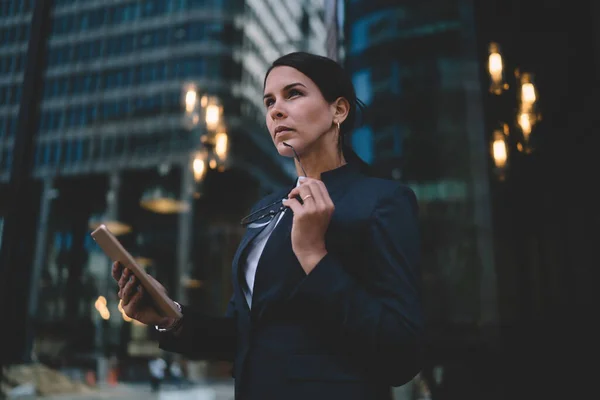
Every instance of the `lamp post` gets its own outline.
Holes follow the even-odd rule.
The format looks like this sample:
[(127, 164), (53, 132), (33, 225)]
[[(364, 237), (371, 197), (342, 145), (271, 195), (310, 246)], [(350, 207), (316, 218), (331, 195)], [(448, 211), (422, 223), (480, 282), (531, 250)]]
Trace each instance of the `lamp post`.
[[(497, 178), (493, 183), (494, 193), (495, 235), (498, 239), (496, 243), (499, 271), (502, 276), (500, 285), (506, 284), (514, 294), (511, 299), (501, 300), (502, 318), (527, 318), (532, 315), (532, 306), (531, 297), (535, 290), (533, 279), (535, 272), (539, 242), (537, 222), (535, 217), (540, 200), (537, 188), (539, 184), (535, 141), (536, 129), (541, 119), (539, 104), (539, 95), (535, 82), (535, 75), (516, 63), (504, 60), (500, 45), (492, 42), (488, 48), (488, 74), (489, 92), (487, 114), (491, 130), (490, 150), (494, 173)], [(510, 68), (511, 74), (507, 73), (507, 65), (516, 66)]]
[[(542, 119), (538, 106), (538, 94), (535, 86), (533, 73), (520, 71), (517, 67), (514, 74), (517, 98), (516, 102), (509, 100), (510, 107), (505, 108), (499, 106), (506, 98), (510, 86), (505, 77), (505, 64), (499, 43), (492, 42), (488, 47), (489, 92), (498, 100), (492, 108), (492, 113), (498, 126), (494, 128), (491, 149), (491, 155), (494, 161), (494, 170), (500, 180), (504, 180), (507, 168), (510, 168), (510, 158), (516, 156), (511, 154), (513, 142), (518, 153), (529, 154), (534, 150), (531, 142), (531, 135), (535, 125)], [(516, 110), (516, 115), (511, 115), (505, 110), (509, 109)], [(512, 121), (511, 125), (506, 121)]]
[(209, 169), (224, 171), (227, 165), (228, 145), (228, 136), (222, 121), (223, 108), (217, 97), (205, 95), (200, 96), (196, 85), (192, 83), (184, 86), (183, 95), (183, 107), (185, 111), (183, 115), (183, 125), (190, 131), (192, 138), (192, 149), (189, 161), (182, 165), (181, 200), (190, 206), (185, 212), (180, 213), (178, 228), (177, 273), (178, 278), (175, 293), (176, 297), (182, 302), (186, 302), (186, 294), (184, 289), (189, 281), (189, 258), (193, 219), (193, 200), (200, 197), (202, 184)]
[[(192, 132), (197, 134), (193, 137), (199, 137), (199, 142), (195, 143), (195, 153), (191, 165), (194, 175), (194, 180), (198, 185), (202, 182), (208, 169), (216, 169), (222, 172), (226, 169), (229, 143), (229, 138), (222, 120), (223, 108), (218, 98), (214, 96), (203, 95), (198, 102), (199, 96), (196, 85), (190, 84), (185, 87), (184, 97), (185, 103), (184, 125)], [(204, 120), (204, 124), (200, 123), (202, 116)]]

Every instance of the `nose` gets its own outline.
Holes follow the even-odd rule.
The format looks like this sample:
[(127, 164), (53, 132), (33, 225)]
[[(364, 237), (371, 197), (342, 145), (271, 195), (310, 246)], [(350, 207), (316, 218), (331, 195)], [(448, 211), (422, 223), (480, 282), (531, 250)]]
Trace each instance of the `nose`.
[(270, 116), (272, 119), (273, 120), (281, 119), (285, 117), (286, 116), (285, 112), (281, 109), (277, 103), (275, 103), (269, 112)]

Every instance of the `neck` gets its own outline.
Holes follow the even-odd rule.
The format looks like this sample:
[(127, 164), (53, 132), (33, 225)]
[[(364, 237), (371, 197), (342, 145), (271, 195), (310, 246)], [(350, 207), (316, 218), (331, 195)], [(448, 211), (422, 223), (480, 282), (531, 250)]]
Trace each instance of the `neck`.
[[(305, 170), (303, 171), (297, 160), (295, 160), (296, 169), (298, 176), (304, 176), (304, 171), (306, 172), (307, 177), (320, 180), (321, 176), (321, 173), (338, 168), (339, 167), (346, 164), (346, 161), (343, 155), (339, 150), (336, 142), (333, 142), (333, 145), (322, 145), (325, 143), (315, 143), (311, 148), (307, 148), (302, 154), (299, 154), (300, 161)], [(332, 139), (323, 136), (323, 140)]]

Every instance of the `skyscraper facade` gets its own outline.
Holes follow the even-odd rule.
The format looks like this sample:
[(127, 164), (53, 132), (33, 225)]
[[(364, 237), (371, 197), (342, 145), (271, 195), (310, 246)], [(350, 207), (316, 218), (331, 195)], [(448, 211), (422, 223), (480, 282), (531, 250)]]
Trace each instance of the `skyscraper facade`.
[[(119, 333), (123, 328), (123, 319), (110, 279), (110, 262), (89, 237), (90, 230), (100, 222), (111, 223), (125, 246), (178, 297), (218, 313), (228, 298), (230, 258), (240, 235), (239, 218), (258, 197), (291, 180), (295, 173), (292, 162), (278, 156), (265, 129), (262, 90), (264, 74), (274, 58), (297, 49), (325, 55), (325, 30), (322, 0), (119, 0), (55, 0), (52, 10), (44, 77), (35, 137), (32, 176), (42, 187), (35, 253), (27, 267), (31, 267), (30, 315), (40, 337), (61, 324), (80, 323), (80, 335), (64, 328), (60, 340), (82, 351), (105, 344), (115, 346), (124, 345)], [(0, 21), (0, 186), (9, 180), (19, 104), (34, 1), (2, 1)], [(104, 308), (110, 313), (106, 329), (101, 329)], [(0, 226), (5, 209), (0, 199)], [(224, 141), (214, 139), (222, 133)]]

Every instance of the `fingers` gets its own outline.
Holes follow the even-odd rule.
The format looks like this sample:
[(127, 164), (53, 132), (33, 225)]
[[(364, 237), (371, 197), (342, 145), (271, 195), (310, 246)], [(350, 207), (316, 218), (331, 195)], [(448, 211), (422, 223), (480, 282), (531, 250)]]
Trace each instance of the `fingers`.
[(321, 181), (317, 181), (316, 184), (310, 189), (314, 192), (312, 193), (317, 192), (319, 195), (323, 205), (327, 208), (333, 208), (334, 206), (333, 202), (326, 188), (325, 184)]
[[(333, 202), (330, 197), (325, 185), (322, 181), (315, 179), (307, 178), (300, 181), (300, 185), (296, 187), (289, 193), (288, 197), (291, 199), (297, 196), (301, 198), (303, 203), (303, 210), (307, 212), (332, 212), (334, 208)], [(291, 206), (292, 202), (287, 203)]]
[[(309, 209), (313, 209), (317, 211), (325, 211), (326, 207), (326, 201), (325, 196), (328, 197), (328, 193), (323, 193), (320, 189), (318, 183), (313, 184), (315, 185), (306, 186), (307, 190), (307, 194), (302, 197), (304, 199), (304, 205), (308, 207)], [(306, 197), (310, 195), (312, 197)]]
[(296, 216), (300, 215), (303, 211), (303, 207), (298, 200), (294, 197), (286, 200), (283, 200), (283, 205), (290, 208), (295, 216)]
[(121, 277), (121, 275), (123, 271), (123, 266), (118, 262), (114, 262), (112, 266), (112, 270), (111, 271), (113, 279), (118, 282)]
[(122, 300), (122, 304), (125, 305), (129, 304), (134, 296), (139, 292), (138, 287), (141, 288), (139, 284), (139, 280), (132, 274), (129, 279), (125, 285), (121, 290), (120, 296)]
[(119, 279), (118, 284), (120, 289), (124, 289), (123, 288), (126, 284), (131, 274), (131, 271), (127, 268), (123, 268), (123, 270), (120, 278)]

